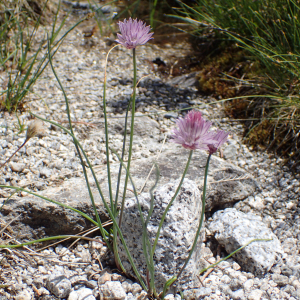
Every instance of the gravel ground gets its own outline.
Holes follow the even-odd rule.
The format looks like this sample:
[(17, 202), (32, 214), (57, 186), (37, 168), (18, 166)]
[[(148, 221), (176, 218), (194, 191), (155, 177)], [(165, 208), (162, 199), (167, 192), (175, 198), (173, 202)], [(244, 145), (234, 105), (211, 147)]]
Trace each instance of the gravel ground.
[[(293, 175), (287, 167), (282, 166), (282, 159), (273, 157), (262, 151), (255, 151), (242, 143), (243, 125), (226, 118), (221, 104), (211, 104), (215, 100), (199, 95), (191, 80), (176, 82), (176, 78), (161, 76), (157, 69), (157, 65), (152, 63), (157, 57), (169, 64), (189, 54), (190, 48), (185, 42), (173, 44), (165, 43), (159, 46), (152, 43), (137, 48), (138, 78), (146, 77), (141, 81), (137, 90), (137, 111), (157, 122), (159, 131), (148, 132), (149, 136), (161, 142), (174, 125), (174, 121), (180, 114), (174, 110), (200, 105), (204, 116), (220, 128), (231, 131), (230, 139), (224, 149), (224, 159), (246, 170), (257, 180), (259, 187), (253, 195), (231, 206), (243, 212), (251, 212), (262, 217), (264, 222), (277, 236), (285, 253), (282, 259), (265, 275), (258, 278), (246, 271), (232, 258), (200, 277), (199, 286), (193, 290), (185, 291), (186, 299), (300, 299), (300, 265), (299, 244), (300, 226), (299, 209), (300, 174)], [(102, 299), (148, 299), (139, 285), (117, 273), (113, 266), (111, 255), (103, 244), (96, 242), (80, 241), (72, 247), (59, 244), (38, 252), (34, 250), (0, 250), (0, 299), (99, 299), (100, 295), (107, 295)], [(78, 28), (68, 36), (53, 60), (54, 66), (68, 96), (75, 131), (94, 166), (104, 171), (106, 166), (102, 100), (105, 58), (110, 47), (108, 40), (94, 36), (88, 39), (83, 38), (83, 28)], [(43, 138), (32, 138), (1, 171), (0, 184), (19, 186), (38, 192), (60, 186), (64, 181), (82, 176), (80, 164), (69, 136), (47, 123)], [(132, 77), (132, 51), (117, 46), (109, 56), (107, 74), (107, 93), (110, 141), (115, 149), (121, 149), (122, 134), (116, 125), (119, 117), (123, 116), (131, 93)], [(47, 68), (29, 95), (28, 111), (18, 116), (27, 125), (30, 119), (29, 110), (42, 117), (66, 125), (67, 121), (64, 98), (50, 68)], [(16, 115), (1, 112), (0, 117), (0, 163), (4, 162), (24, 141), (25, 133), (18, 134)], [(226, 255), (220, 246), (215, 253), (215, 243), (207, 230), (203, 256), (211, 263)], [(145, 157), (151, 159), (157, 155), (159, 149), (153, 149), (146, 143), (135, 142), (133, 159)], [(9, 238), (22, 239), (22, 232), (11, 232), (7, 223), (0, 219), (0, 241), (7, 242)], [(9, 190), (3, 188), (0, 192), (0, 206), (10, 194)], [(165, 299), (181, 299), (178, 293)], [(0, 73), (0, 80), (5, 83), (5, 73)], [(111, 156), (111, 163), (117, 162), (117, 157)], [(25, 192), (19, 192), (18, 198), (25, 196)], [(102, 237), (93, 237), (100, 242)], [(214, 213), (208, 212), (207, 219)]]

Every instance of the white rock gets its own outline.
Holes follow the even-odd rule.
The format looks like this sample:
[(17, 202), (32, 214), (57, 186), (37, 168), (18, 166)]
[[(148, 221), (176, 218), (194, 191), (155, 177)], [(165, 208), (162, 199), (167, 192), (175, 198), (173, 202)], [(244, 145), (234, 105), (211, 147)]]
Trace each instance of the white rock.
[(68, 300), (78, 300), (79, 296), (77, 292), (78, 291), (72, 291), (69, 295)]
[(254, 196), (250, 196), (248, 199), (249, 202), (248, 202), (251, 207), (258, 209), (262, 209), (264, 207), (264, 203), (261, 197), (257, 196), (253, 197)]
[(81, 289), (74, 291), (71, 292), (68, 298), (68, 300), (96, 300), (96, 299), (93, 294), (93, 291), (91, 289), (87, 288), (81, 288)]
[(167, 300), (175, 300), (175, 298), (173, 294), (168, 294), (170, 295), (166, 295), (164, 299)]
[(248, 279), (243, 285), (245, 291), (250, 291), (252, 288), (254, 284), (254, 283), (253, 279)]
[(104, 283), (106, 284), (101, 285), (99, 290), (100, 292), (100, 299), (105, 300), (112, 300), (110, 299), (119, 300), (124, 300), (126, 297), (126, 293), (122, 286), (120, 282), (114, 281), (108, 281)]
[(31, 300), (32, 298), (32, 296), (30, 292), (26, 290), (21, 291), (19, 294), (16, 295), (14, 299), (17, 300)]
[(264, 292), (258, 289), (256, 289), (252, 291), (248, 296), (248, 300), (260, 300), (262, 296), (263, 293)]
[(15, 172), (19, 173), (23, 171), (25, 167), (25, 164), (21, 163), (17, 163), (11, 162), (10, 165), (11, 170), (14, 172)]
[(126, 299), (127, 300), (136, 300), (136, 297), (131, 294), (133, 293), (128, 293)]
[(242, 289), (238, 289), (240, 290), (233, 291), (231, 294), (232, 299), (235, 300), (239, 300), (244, 299), (244, 290)]
[(144, 300), (148, 299), (148, 297), (147, 292), (143, 290), (137, 297), (136, 300)]
[[(126, 293), (131, 293), (131, 287), (133, 286), (126, 281), (124, 281), (123, 283), (122, 281), (122, 286), (124, 289)], [(98, 282), (99, 284), (99, 281)]]

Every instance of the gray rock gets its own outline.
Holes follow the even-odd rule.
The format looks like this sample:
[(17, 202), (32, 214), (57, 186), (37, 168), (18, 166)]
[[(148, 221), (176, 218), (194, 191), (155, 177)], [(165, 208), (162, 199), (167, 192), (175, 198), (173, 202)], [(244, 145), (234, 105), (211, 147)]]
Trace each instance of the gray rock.
[[(206, 211), (210, 211), (216, 207), (221, 208), (227, 207), (241, 200), (243, 200), (254, 193), (258, 185), (250, 175), (242, 169), (214, 155), (210, 161), (207, 192), (206, 199)], [(172, 143), (168, 143), (164, 145), (164, 149), (159, 158), (156, 162), (160, 172), (159, 185), (164, 185), (177, 179), (181, 176), (186, 164), (189, 152), (185, 149)], [(203, 177), (208, 154), (204, 151), (195, 151), (192, 158), (186, 178), (191, 179), (197, 183), (201, 192), (203, 185)], [(136, 187), (139, 191), (144, 185), (145, 180), (153, 164), (153, 163), (148, 157), (132, 161), (130, 170)], [(149, 191), (149, 189), (154, 183), (156, 178), (155, 171), (153, 171), (146, 184), (143, 191)], [(111, 169), (113, 178), (112, 182), (115, 183), (119, 169), (119, 165), (113, 165)], [(159, 150), (162, 146), (149, 139), (147, 141), (147, 147)], [(109, 194), (105, 185), (103, 185), (104, 193)], [(103, 175), (103, 180), (108, 180)], [(124, 179), (124, 171), (122, 176)]]
[(60, 273), (54, 273), (50, 275), (49, 276), (46, 281), (46, 286), (49, 291), (59, 298), (63, 298), (68, 297), (71, 291), (71, 284), (70, 280), (67, 279), (66, 276)]
[(236, 159), (237, 157), (238, 145), (236, 144), (229, 144), (228, 147), (227, 145), (223, 151), (223, 154), (225, 159)]
[(192, 289), (184, 291), (184, 299), (187, 300), (201, 299), (206, 296), (208, 296), (212, 294), (212, 290), (209, 288), (202, 287), (197, 289)]
[[(1, 211), (0, 216), (8, 221), (21, 213), (23, 217), (12, 225), (13, 229), (17, 232), (21, 230), (26, 233), (27, 238), (40, 238), (46, 235), (73, 234), (90, 227), (90, 222), (70, 210), (64, 208), (36, 197), (29, 196), (20, 198), (15, 195), (6, 203)], [(247, 177), (247, 172), (213, 155), (210, 163), (206, 202), (206, 212), (216, 207), (225, 207), (248, 197), (255, 191), (257, 184), (253, 179)], [(35, 184), (41, 192), (39, 194), (66, 204), (84, 212), (93, 217), (94, 213), (84, 178), (72, 178), (64, 181), (60, 186), (48, 187), (44, 182), (36, 181)], [(157, 162), (160, 170), (159, 186), (179, 179), (185, 167), (188, 155), (187, 150), (172, 143), (167, 143)], [(200, 190), (202, 190), (204, 170), (208, 154), (203, 151), (195, 151), (186, 177), (195, 180)], [(142, 188), (153, 163), (149, 158), (132, 160), (131, 170), (137, 191)], [(91, 176), (90, 181), (92, 190), (101, 220), (105, 221), (109, 219), (98, 192)], [(106, 172), (101, 172), (97, 177), (104, 195), (108, 198), (108, 189)], [(113, 189), (115, 191), (119, 168), (119, 164), (112, 164), (111, 169)], [(152, 172), (144, 189), (146, 193), (156, 180), (155, 172)], [(147, 147), (159, 150), (162, 146), (152, 139), (147, 138)], [(144, 122), (136, 121), (138, 130), (141, 134), (147, 128)], [(142, 117), (147, 118), (147, 122), (155, 122), (151, 129), (155, 131), (157, 123), (151, 119), (147, 117)], [(125, 172), (123, 170), (120, 190), (122, 190), (125, 176)], [(126, 196), (132, 196), (129, 191)], [(107, 169), (104, 164), (103, 169)], [(41, 228), (37, 231), (37, 226)]]
[(142, 291), (142, 288), (139, 284), (135, 283), (133, 285), (132, 283), (131, 290), (132, 294), (135, 296)]
[(52, 170), (44, 167), (45, 168), (41, 168), (40, 171), (40, 177), (47, 178), (49, 178), (52, 174)]
[(178, 114), (177, 113), (169, 112), (165, 114), (164, 113), (164, 118), (170, 119), (173, 118), (175, 119), (178, 118)]
[(187, 87), (189, 87), (194, 86), (198, 84), (197, 73), (199, 72), (191, 72), (193, 73), (186, 74), (179, 76), (174, 77), (168, 80), (167, 83), (168, 84), (186, 88)]
[(19, 173), (23, 171), (25, 167), (25, 164), (21, 163), (17, 163), (11, 162), (10, 165), (11, 170), (14, 172), (15, 172)]
[(113, 300), (111, 299), (118, 300), (123, 300), (126, 298), (126, 294), (120, 282), (114, 281), (107, 281), (107, 282), (99, 287), (100, 297), (101, 300)]
[[(1, 218), (3, 213), (3, 219), (8, 221), (20, 213), (23, 218), (12, 224), (12, 228), (17, 231), (22, 230), (22, 233), (26, 235), (26, 238), (32, 238), (62, 234), (75, 234), (90, 227), (92, 225), (89, 221), (82, 217), (77, 213), (58, 205), (36, 197), (14, 197), (6, 202), (2, 209), (0, 214)], [(64, 181), (62, 185), (58, 187), (51, 187), (39, 193), (41, 195), (68, 205), (85, 213), (92, 217), (94, 216), (94, 213), (85, 183), (84, 179), (75, 178)], [(102, 202), (96, 189), (92, 189), (100, 218), (104, 221), (108, 220), (108, 216), (105, 212)], [(34, 230), (39, 226), (39, 230)]]
[(286, 276), (278, 274), (272, 274), (272, 279), (277, 285), (281, 287), (286, 286), (289, 282), (289, 278)]
[(261, 220), (261, 218), (250, 213), (245, 214), (233, 208), (228, 208), (223, 211), (219, 211), (213, 215), (213, 218), (209, 225), (209, 229), (215, 236), (215, 237), (220, 244), (225, 247), (226, 251), (230, 253), (243, 246), (252, 239), (272, 239), (272, 241), (254, 242), (235, 254), (235, 257), (244, 270), (251, 272), (257, 275), (265, 274), (271, 268), (278, 258), (278, 254), (282, 253), (280, 242), (275, 235)]
[[(154, 257), (155, 273), (155, 284), (157, 291), (161, 291), (166, 281), (178, 273), (188, 255), (193, 242), (198, 225), (201, 212), (201, 205), (200, 194), (195, 183), (189, 180), (185, 180), (179, 194), (175, 200), (168, 213), (164, 222), (157, 245)], [(143, 275), (145, 281), (146, 275), (146, 264), (142, 248), (142, 226), (135, 197), (126, 201), (122, 223), (123, 232), (124, 238), (138, 270)], [(153, 244), (162, 215), (166, 207), (171, 200), (180, 181), (176, 181), (174, 184), (170, 183), (158, 188), (154, 194), (154, 208), (153, 213), (148, 225), (148, 235), (152, 245)], [(172, 292), (179, 288), (186, 288), (198, 284), (198, 280), (196, 276), (200, 269), (199, 257), (204, 234), (202, 232), (200, 236), (195, 250), (185, 270), (177, 282), (175, 282), (170, 291)], [(139, 201), (145, 218), (148, 212), (150, 205), (150, 197), (147, 193), (140, 194)], [(128, 261), (124, 249), (120, 244), (120, 257), (126, 270), (130, 275), (135, 276)]]
[[(138, 111), (135, 115), (135, 121), (134, 134), (141, 137), (144, 136), (149, 136), (149, 131), (153, 135), (159, 134), (159, 127), (158, 123), (154, 120), (146, 116), (139, 112)], [(124, 133), (125, 118), (119, 118), (117, 123), (114, 125), (114, 129), (122, 134)], [(128, 134), (130, 131), (130, 126), (131, 120), (130, 115), (127, 120), (128, 124), (127, 128)]]

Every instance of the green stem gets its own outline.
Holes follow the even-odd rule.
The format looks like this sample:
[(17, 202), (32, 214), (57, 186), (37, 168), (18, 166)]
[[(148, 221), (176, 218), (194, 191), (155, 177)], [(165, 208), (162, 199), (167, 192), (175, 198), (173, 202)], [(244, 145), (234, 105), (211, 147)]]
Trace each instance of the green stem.
[[(136, 77), (136, 64), (135, 49), (133, 49), (133, 62), (134, 68), (133, 91), (133, 95), (129, 104), (128, 105), (125, 120), (125, 126), (124, 137), (122, 153), (122, 160), (123, 160), (126, 144), (125, 146), (126, 141), (127, 127), (127, 119), (129, 107), (130, 103), (132, 104), (131, 130), (130, 135), (130, 140), (129, 153), (127, 169), (128, 168), (130, 167), (131, 155), (132, 146), (133, 134), (134, 123), (135, 103), (135, 99), (136, 91), (135, 93)], [(121, 227), (122, 217), (124, 209), (125, 198), (126, 194), (128, 179), (128, 173), (126, 173), (125, 181), (124, 186), (124, 190), (122, 199), (121, 210), (119, 220), (119, 227)], [(113, 238), (115, 261), (117, 266), (119, 270), (120, 269), (119, 265), (121, 264), (119, 256), (117, 242), (118, 244), (117, 236), (118, 235), (114, 234), (114, 240)], [(115, 201), (115, 211), (117, 211), (118, 198), (119, 188), (119, 184), (121, 176), (121, 168), (122, 164), (120, 164), (119, 174), (118, 178), (117, 187), (117, 191)], [(113, 230), (115, 230), (115, 226), (113, 226)]]
[[(130, 180), (137, 203), (143, 230), (142, 237), (142, 245), (143, 251), (145, 258), (147, 267), (150, 272), (151, 276), (150, 287), (150, 292), (153, 291), (155, 292), (154, 281), (154, 267), (153, 258), (151, 252), (151, 247), (149, 239), (147, 230), (147, 226), (148, 218), (150, 218), (148, 213), (147, 219), (146, 223), (145, 221), (141, 207), (138, 197), (138, 195), (132, 177), (130, 173), (124, 164), (123, 160), (120, 158), (116, 151), (112, 149), (112, 151), (118, 158), (121, 164), (124, 165), (124, 168), (126, 171)], [(152, 194), (156, 186), (158, 181), (158, 177), (157, 177), (154, 185), (153, 185), (150, 190)], [(149, 254), (150, 256), (150, 262), (149, 259)]]
[(156, 0), (154, 0), (154, 2), (151, 10), (150, 17), (150, 23), (152, 30), (154, 27), (154, 17), (156, 6), (158, 1)]
[(177, 279), (176, 275), (175, 277), (174, 275), (172, 278), (168, 280), (164, 286), (163, 292), (161, 298), (163, 300), (165, 296), (165, 295), (169, 288)]
[(187, 163), (184, 171), (182, 175), (181, 180), (175, 192), (175, 193), (170, 202), (166, 208), (161, 219), (154, 243), (152, 250), (152, 255), (154, 255), (156, 246), (157, 244), (161, 229), (166, 216), (170, 208), (173, 203), (179, 192), (186, 174), (188, 170), (191, 159), (192, 158), (193, 150), (190, 150), (190, 151)]
[(187, 265), (193, 253), (196, 246), (201, 229), (203, 224), (205, 213), (205, 202), (206, 194), (207, 180), (209, 165), (211, 154), (209, 154), (206, 165), (204, 179), (204, 183), (202, 197), (202, 208), (201, 215), (198, 227), (194, 241), (188, 257), (187, 258), (184, 264), (177, 275), (177, 279), (179, 278)]
[[(59, 127), (60, 128), (74, 138), (76, 142), (81, 150), (92, 173), (95, 182), (98, 190), (102, 199), (104, 205), (111, 218), (113, 223), (116, 227), (118, 233), (120, 237), (121, 241), (124, 246), (124, 248), (135, 274), (143, 288), (143, 289), (147, 291), (147, 288), (138, 272), (124, 239), (124, 238), (120, 229), (114, 215), (113, 215), (111, 210), (106, 202), (98, 181), (96, 175), (90, 162), (86, 154), (81, 145), (74, 135), (68, 130), (59, 124), (55, 123), (55, 122), (44, 119), (32, 113), (30, 114), (32, 115), (39, 119)], [(112, 249), (109, 243), (108, 245), (110, 249)], [(36, 196), (40, 197), (39, 195)], [(96, 225), (98, 225), (97, 222)]]
[(244, 248), (250, 244), (257, 241), (270, 241), (273, 239), (254, 239), (248, 242), (244, 245), (233, 252), (229, 254), (229, 255), (215, 263), (203, 269), (199, 272), (199, 275), (203, 273), (208, 270), (208, 269), (213, 268), (220, 263), (226, 260), (232, 256), (236, 253)]
[[(71, 136), (82, 152), (89, 167), (92, 173), (95, 182), (99, 193), (103, 203), (106, 209), (110, 216), (111, 216), (112, 213), (107, 203), (103, 194), (97, 178), (92, 166), (83, 148), (79, 142), (73, 134), (68, 130), (64, 127), (57, 123), (56, 122), (45, 119), (31, 112), (30, 113), (30, 114), (43, 121), (54, 125), (60, 128), (65, 132)], [(112, 248), (109, 242), (104, 234), (104, 229), (101, 222), (99, 223), (101, 224), (96, 224), (100, 229), (102, 235), (110, 250), (112, 250)]]
[(105, 139), (106, 151), (107, 171), (107, 175), (109, 191), (109, 195), (111, 208), (112, 213), (116, 216), (116, 213), (115, 208), (113, 202), (112, 190), (111, 183), (110, 161), (109, 149), (109, 145), (108, 126), (107, 118), (106, 101), (106, 82), (107, 80), (106, 76), (106, 72), (104, 77), (103, 92), (103, 108), (105, 127)]
[[(150, 288), (156, 298), (157, 298), (157, 295), (155, 287), (155, 271), (154, 264), (153, 255), (147, 231), (146, 231), (144, 235), (147, 234), (148, 241), (147, 242), (148, 250), (150, 258), (150, 262), (149, 263), (150, 267), (148, 267), (150, 275)], [(150, 199), (151, 197), (150, 203), (150, 207), (147, 218), (145, 224), (145, 228), (146, 230), (154, 209), (154, 197), (153, 193), (158, 183), (159, 178), (160, 174), (157, 164), (155, 162), (156, 174), (156, 179), (154, 184), (151, 188), (149, 194), (150, 192)]]
[(120, 216), (119, 221), (119, 223), (121, 227), (121, 222), (124, 209), (125, 200), (126, 194), (127, 189), (128, 179), (130, 168), (132, 152), (133, 139), (134, 125), (135, 111), (136, 91), (137, 73), (136, 56), (136, 52), (134, 48), (133, 50), (133, 67), (134, 71), (133, 82), (133, 90), (132, 103), (131, 101), (132, 107), (131, 123), (130, 134), (130, 138), (128, 156), (127, 168), (128, 172), (126, 174), (124, 186)]
[[(123, 267), (119, 256), (118, 249), (118, 238), (117, 240), (118, 235), (114, 233), (113, 238), (113, 244), (115, 260), (116, 265), (118, 269), (126, 273), (123, 269)], [(122, 150), (122, 154), (121, 158), (123, 162), (126, 146), (127, 126), (128, 114), (130, 106), (130, 102), (129, 104), (126, 111), (124, 129), (124, 134)], [(117, 209), (118, 201), (120, 184), (122, 171), (122, 163), (120, 162), (119, 170), (118, 175), (116, 191), (115, 200), (115, 212), (117, 212)], [(119, 227), (121, 227), (121, 219), (119, 219)], [(113, 232), (117, 232), (115, 230), (115, 226), (113, 226)]]
[[(0, 185), (0, 188), (7, 188), (12, 189), (18, 191), (22, 191), (32, 195), (40, 198), (47, 201), (58, 205), (71, 210), (79, 214), (94, 224), (94, 225), (99, 226), (98, 223), (91, 218), (86, 214), (72, 207), (65, 204), (48, 198), (35, 193), (27, 190), (23, 188), (19, 187), (9, 186), (4, 185)], [(105, 230), (106, 235), (108, 235), (108, 234)]]
[(98, 240), (83, 236), (71, 235), (63, 235), (59, 236), (55, 236), (39, 239), (31, 241), (25, 243), (21, 243), (16, 245), (0, 245), (0, 248), (17, 248), (30, 245), (41, 242), (53, 240), (58, 239), (74, 238), (75, 239), (83, 239), (85, 240), (99, 242)]
[[(50, 54), (50, 45), (48, 41), (48, 46), (49, 60), (53, 73), (63, 93), (64, 99), (65, 99), (66, 109), (71, 135), (72, 133), (73, 142), (80, 160), (85, 179), (88, 190), (89, 195), (92, 203), (93, 208), (98, 224), (98, 226), (104, 239), (106, 239), (102, 225), (97, 209), (91, 189), (88, 178), (85, 165), (80, 151), (78, 145), (77, 140), (75, 137), (73, 129), (72, 124), (68, 99), (62, 84), (54, 68)], [(107, 240), (104, 241), (108, 244), (109, 244)]]
[[(127, 108), (125, 118), (124, 131), (124, 135), (122, 149), (122, 153), (121, 158), (123, 162), (124, 159), (126, 145), (127, 127), (128, 113), (130, 105), (130, 103)], [(122, 163), (120, 163), (118, 175), (117, 185), (115, 199), (115, 211), (117, 211), (118, 200), (120, 185), (122, 170)], [(119, 225), (120, 226), (121, 226), (120, 222)]]

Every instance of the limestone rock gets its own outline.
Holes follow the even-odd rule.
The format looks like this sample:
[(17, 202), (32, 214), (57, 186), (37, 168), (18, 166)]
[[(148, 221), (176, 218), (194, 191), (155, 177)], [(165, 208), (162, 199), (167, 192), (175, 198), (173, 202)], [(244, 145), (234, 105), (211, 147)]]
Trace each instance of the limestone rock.
[(71, 291), (71, 283), (69, 279), (67, 279), (65, 275), (61, 273), (54, 273), (48, 276), (46, 283), (46, 286), (49, 291), (59, 298), (67, 298)]
[(96, 299), (93, 294), (93, 290), (92, 290), (88, 288), (81, 288), (81, 289), (74, 291), (71, 292), (68, 298), (68, 300), (96, 300)]
[[(225, 161), (225, 160), (213, 155), (210, 160), (206, 201), (206, 212), (216, 208), (221, 209), (232, 206), (232, 204), (245, 199), (254, 193), (258, 186), (255, 180), (247, 172), (231, 163)], [(159, 185), (163, 185), (180, 178), (185, 167), (188, 156), (188, 150), (171, 143), (165, 145), (157, 163), (160, 173)], [(193, 155), (186, 178), (195, 181), (201, 192), (203, 185), (203, 178), (208, 154), (204, 151), (194, 151)], [(138, 190), (143, 186), (146, 178), (152, 166), (153, 162), (147, 158), (143, 158), (133, 162), (131, 166), (131, 173), (134, 179), (135, 185)], [(156, 178), (155, 172), (153, 171), (144, 189), (145, 193), (152, 186)], [(112, 175), (116, 178), (120, 166), (112, 166)], [(155, 148), (155, 143), (151, 147)]]
[[(155, 286), (158, 291), (162, 291), (165, 282), (178, 273), (188, 255), (195, 237), (201, 213), (201, 203), (199, 190), (194, 182), (190, 180), (184, 180), (181, 190), (170, 209), (167, 215), (161, 230), (154, 257), (155, 273)], [(136, 199), (132, 198), (126, 201), (122, 221), (122, 231), (126, 242), (137, 268), (142, 276), (146, 277), (146, 263), (143, 252), (142, 245), (142, 227)], [(175, 183), (170, 183), (160, 187), (154, 192), (154, 208), (153, 213), (148, 225), (148, 235), (152, 245), (154, 241), (163, 212), (171, 200), (179, 183), (178, 179)], [(179, 280), (173, 286), (171, 291), (181, 288), (186, 288), (194, 285), (198, 280), (196, 276), (200, 268), (199, 261), (201, 246), (203, 239), (204, 233), (202, 230), (196, 248), (189, 262)], [(150, 207), (150, 196), (146, 193), (139, 195), (139, 201), (145, 219)], [(133, 276), (135, 276), (128, 261), (124, 248), (120, 244), (120, 257), (126, 270)]]
[(213, 218), (209, 225), (209, 229), (215, 236), (215, 237), (220, 244), (225, 247), (226, 251), (230, 253), (241, 247), (251, 240), (254, 239), (272, 239), (272, 241), (260, 241), (252, 243), (234, 255), (235, 258), (244, 270), (258, 275), (262, 275), (269, 271), (282, 251), (280, 243), (276, 236), (261, 220), (261, 218), (250, 213), (245, 214), (233, 208), (228, 208), (224, 210), (216, 212), (213, 216)]
[[(8, 222), (20, 214), (22, 217), (10, 225), (14, 230), (22, 232), (26, 238), (33, 238), (63, 234), (73, 234), (91, 227), (91, 223), (77, 213), (53, 203), (47, 201), (30, 195), (25, 197), (14, 197), (8, 200), (1, 210), (0, 217)], [(62, 185), (58, 187), (49, 187), (38, 194), (48, 198), (61, 202), (85, 213), (95, 219), (94, 213), (84, 180), (79, 178), (72, 178), (72, 179), (64, 181)], [(104, 221), (109, 220), (106, 213), (101, 200), (95, 188), (92, 189), (100, 218)]]
[(101, 285), (99, 289), (100, 293), (100, 299), (103, 300), (112, 300), (110, 299), (119, 300), (123, 300), (126, 298), (126, 294), (120, 282), (114, 281), (108, 281), (103, 285)]
[[(79, 215), (70, 210), (64, 208), (36, 197), (29, 195), (25, 197), (18, 197), (14, 195), (3, 207), (0, 213), (0, 217), (7, 222), (15, 218), (17, 214), (21, 214), (22, 218), (10, 225), (17, 232), (24, 232), (26, 238), (32, 238), (64, 234), (74, 234), (88, 228), (92, 225)], [(216, 208), (221, 209), (250, 196), (257, 189), (257, 183), (243, 170), (214, 155), (211, 158), (209, 171), (206, 201), (206, 212)], [(93, 218), (94, 214), (84, 178), (72, 178), (64, 181), (60, 186), (49, 187), (45, 183), (44, 189), (40, 194), (54, 200), (62, 202), (84, 212)], [(161, 186), (180, 178), (185, 167), (188, 156), (187, 150), (172, 143), (167, 143), (157, 162), (160, 172), (159, 186)], [(205, 151), (195, 151), (186, 177), (196, 182), (201, 193), (203, 185), (203, 178), (207, 155)], [(143, 186), (153, 163), (149, 158), (140, 158), (132, 161), (130, 171), (138, 191)], [(91, 175), (89, 175), (92, 190), (101, 220), (105, 221), (109, 219)], [(108, 187), (107, 183), (106, 166), (102, 166), (104, 171), (99, 173), (98, 177), (103, 193), (108, 201)], [(119, 164), (111, 164), (111, 171), (113, 190), (115, 192), (119, 168)], [(161, 144), (146, 136), (147, 146), (157, 151), (161, 148)], [(147, 193), (155, 181), (156, 175), (153, 170), (143, 191)], [(147, 127), (141, 118), (137, 127), (142, 135), (142, 129)], [(120, 190), (123, 190), (125, 173), (123, 170), (121, 179)], [(131, 197), (134, 196), (128, 191), (126, 196)], [(137, 135), (137, 139), (144, 143), (141, 137)], [(152, 131), (157, 129), (153, 123)], [(147, 117), (149, 122), (154, 121)]]
[(23, 171), (25, 167), (25, 164), (21, 163), (19, 163), (11, 162), (10, 165), (11, 170), (14, 172), (15, 172), (19, 173)]

